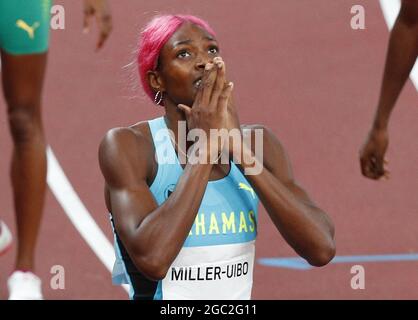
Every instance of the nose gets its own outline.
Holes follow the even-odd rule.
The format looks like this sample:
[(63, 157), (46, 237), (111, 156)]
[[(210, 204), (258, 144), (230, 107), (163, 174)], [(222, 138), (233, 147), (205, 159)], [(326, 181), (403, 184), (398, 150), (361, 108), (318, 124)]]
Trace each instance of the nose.
[(196, 65), (195, 66), (197, 70), (201, 70), (204, 69), (207, 63), (213, 63), (213, 59), (209, 57), (206, 55), (200, 55), (196, 61)]
[(196, 64), (196, 68), (197, 70), (201, 70), (205, 68), (206, 63), (201, 60), (199, 60)]

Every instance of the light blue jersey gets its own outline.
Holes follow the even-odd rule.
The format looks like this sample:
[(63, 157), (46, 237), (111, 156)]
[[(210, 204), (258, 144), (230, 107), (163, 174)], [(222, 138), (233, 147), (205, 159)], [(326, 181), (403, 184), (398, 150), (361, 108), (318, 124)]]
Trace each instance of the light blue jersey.
[[(220, 180), (209, 181), (194, 223), (183, 246), (164, 279), (155, 284), (154, 299), (250, 299), (253, 280), (253, 271), (255, 251), (255, 241), (257, 233), (257, 212), (259, 200), (256, 194), (245, 177), (232, 161), (229, 174)], [(183, 170), (178, 159), (163, 117), (149, 121), (158, 161), (158, 170), (150, 189), (159, 205), (163, 204), (174, 190)], [(121, 241), (116, 241), (116, 265), (114, 276), (128, 280), (133, 288), (133, 297), (138, 296), (141, 284), (133, 284), (134, 280), (126, 266), (126, 259), (120, 252)], [(173, 160), (167, 163), (167, 159)]]

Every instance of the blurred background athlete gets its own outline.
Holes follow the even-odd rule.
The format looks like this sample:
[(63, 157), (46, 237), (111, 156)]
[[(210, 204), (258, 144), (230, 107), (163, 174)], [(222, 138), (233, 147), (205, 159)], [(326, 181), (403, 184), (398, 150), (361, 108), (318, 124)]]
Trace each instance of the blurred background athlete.
[[(15, 210), (17, 237), (17, 254), (14, 271), (8, 279), (9, 299), (42, 299), (41, 280), (34, 273), (35, 248), (43, 210), (46, 186), (46, 172), (47, 168), (46, 153), (46, 144), (43, 129), (41, 113), (41, 99), (48, 52), (51, 0), (0, 0), (0, 42), (3, 91), (7, 106), (7, 113), (10, 130), (13, 142), (13, 152), (11, 166), (11, 177)], [(102, 47), (111, 30), (111, 17), (107, 0), (84, 0), (84, 27), (87, 32), (92, 17), (96, 18), (100, 31), (97, 49)], [(10, 247), (12, 240), (11, 234), (4, 222), (0, 221), (0, 254), (4, 253)]]
[(372, 127), (366, 140), (360, 152), (360, 158), (362, 174), (367, 177), (372, 179), (389, 178), (389, 172), (386, 167), (387, 163), (385, 156), (389, 144), (388, 125), (391, 113), (399, 96), (412, 69), (418, 55), (418, 0), (403, 0), (400, 11), (390, 36), (384, 73), (378, 105)]

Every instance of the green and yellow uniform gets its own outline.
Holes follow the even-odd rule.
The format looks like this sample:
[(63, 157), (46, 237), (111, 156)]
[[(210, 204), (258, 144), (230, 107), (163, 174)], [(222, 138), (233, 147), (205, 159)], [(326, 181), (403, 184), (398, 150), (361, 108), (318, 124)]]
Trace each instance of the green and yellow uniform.
[(51, 0), (0, 0), (0, 49), (9, 54), (20, 55), (42, 53), (48, 51), (49, 40)]

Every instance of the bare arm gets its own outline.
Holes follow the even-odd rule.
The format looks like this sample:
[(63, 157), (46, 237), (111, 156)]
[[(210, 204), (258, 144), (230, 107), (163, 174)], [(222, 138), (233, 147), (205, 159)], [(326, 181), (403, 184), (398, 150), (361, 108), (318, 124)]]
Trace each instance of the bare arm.
[(415, 63), (418, 53), (418, 1), (414, 0), (403, 0), (401, 9), (390, 36), (383, 79), (382, 82), (379, 100), (372, 128), (360, 152), (361, 169), (364, 176), (373, 179), (378, 179), (384, 176), (388, 177), (388, 172), (384, 166), (385, 162), (384, 158), (388, 145), (388, 125), (391, 113), (403, 87)]
[[(290, 163), (284, 149), (278, 140), (274, 136), (271, 131), (265, 128), (259, 127), (263, 129), (264, 152), (263, 167), (261, 174), (255, 175), (245, 175), (255, 189), (274, 224), (284, 238), (296, 252), (314, 266), (321, 266), (326, 264), (335, 256), (334, 228), (330, 218), (319, 208), (313, 203), (304, 189), (298, 185), (293, 176)], [(251, 153), (253, 156), (253, 151), (244, 146), (244, 153)], [(248, 166), (244, 164), (240, 166), (243, 169)]]
[(401, 9), (390, 36), (385, 68), (379, 101), (374, 124), (375, 128), (387, 128), (391, 112), (400, 93), (415, 63), (418, 53), (418, 2), (414, 0), (403, 0)]
[(169, 267), (179, 252), (192, 226), (206, 188), (212, 166), (208, 164), (187, 165), (174, 191), (162, 205), (158, 206), (146, 182), (148, 162), (147, 158), (149, 154), (143, 151), (150, 149), (145, 138), (127, 128), (110, 130), (100, 145), (99, 154), (100, 165), (110, 196), (111, 209), (116, 230), (137, 268), (151, 279), (163, 279)]

